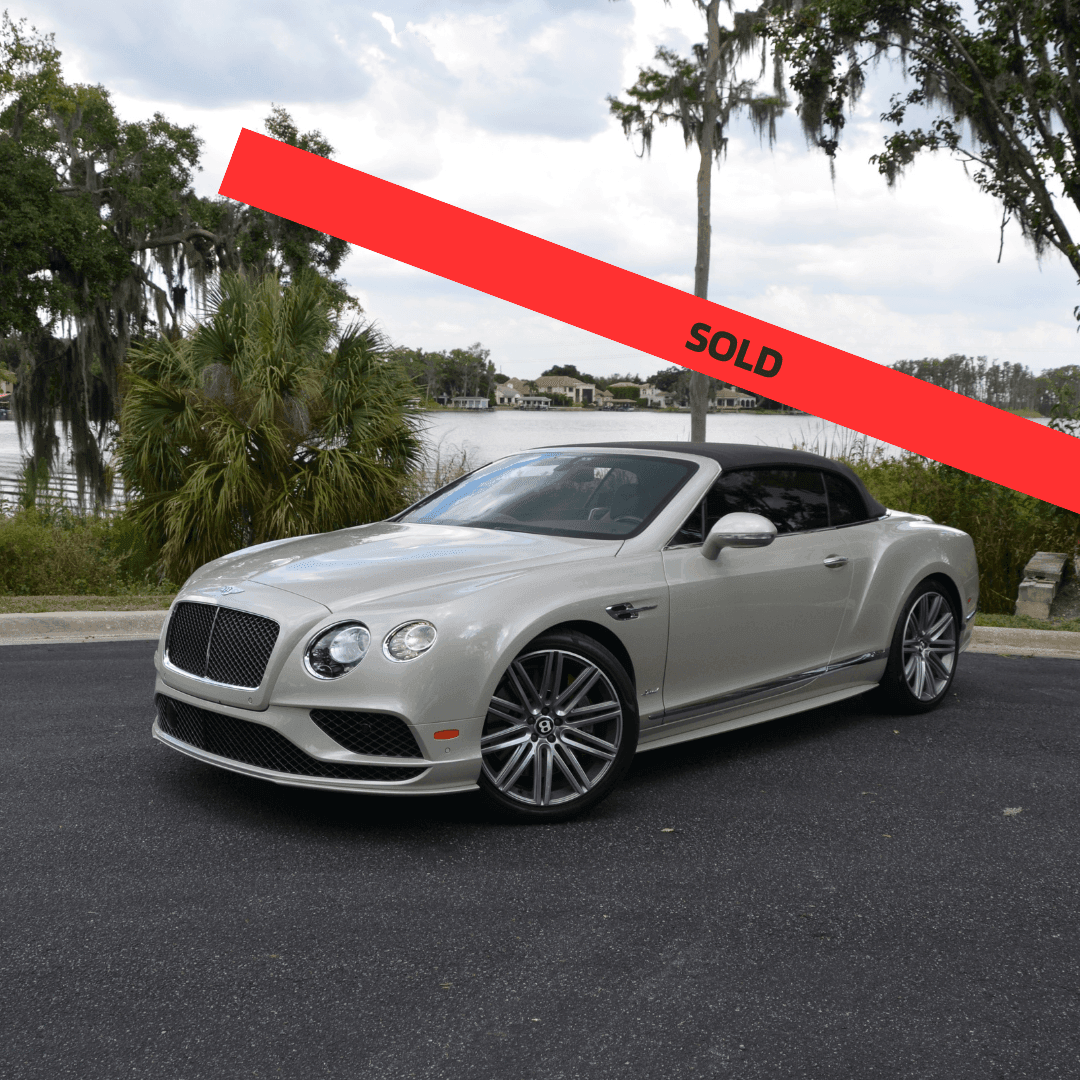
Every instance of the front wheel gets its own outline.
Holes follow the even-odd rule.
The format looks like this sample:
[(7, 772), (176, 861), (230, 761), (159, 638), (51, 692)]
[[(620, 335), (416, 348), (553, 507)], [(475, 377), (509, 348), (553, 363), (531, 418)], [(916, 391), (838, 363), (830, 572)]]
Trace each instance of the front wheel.
[(959, 630), (958, 615), (952, 600), (941, 584), (934, 581), (924, 581), (914, 591), (905, 605), (894, 632), (888, 664), (881, 685), (889, 704), (899, 711), (907, 713), (926, 712), (936, 707), (946, 696), (954, 676), (959, 646)]
[(599, 643), (577, 632), (554, 632), (537, 638), (513, 661), (498, 684), (488, 710), (481, 738), (482, 767), (479, 784), (488, 799), (517, 818), (535, 821), (561, 821), (594, 806), (607, 795), (628, 767), (638, 744), (638, 717), (632, 683), (617, 659)]

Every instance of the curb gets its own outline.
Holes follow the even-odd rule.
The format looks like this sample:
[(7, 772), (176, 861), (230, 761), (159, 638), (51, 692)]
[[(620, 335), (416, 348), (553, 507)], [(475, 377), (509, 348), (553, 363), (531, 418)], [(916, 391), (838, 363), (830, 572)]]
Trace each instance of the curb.
[(1080, 659), (1080, 632), (1008, 628), (1004, 627), (982, 627), (976, 626), (969, 652), (1019, 656)]
[[(159, 638), (168, 612), (164, 610), (150, 611), (108, 612), (64, 612), (21, 614), (0, 614), (0, 645), (45, 644), (68, 644), (98, 641), (155, 640)], [(1021, 629), (998, 627), (975, 627), (969, 652), (1020, 656), (1080, 659), (1080, 632)]]
[(168, 610), (151, 611), (81, 612), (56, 612), (21, 614), (0, 614), (0, 645), (49, 644), (68, 644), (98, 641), (157, 640), (160, 636)]

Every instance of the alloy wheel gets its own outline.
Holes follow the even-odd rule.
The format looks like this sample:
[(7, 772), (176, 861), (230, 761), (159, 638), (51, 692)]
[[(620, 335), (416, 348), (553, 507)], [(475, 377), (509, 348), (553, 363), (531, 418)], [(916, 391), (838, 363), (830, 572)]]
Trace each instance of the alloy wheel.
[(597, 663), (573, 652), (549, 647), (515, 658), (500, 682), (490, 704), (481, 739), (482, 768), (486, 780), (504, 796), (523, 805), (541, 807), (563, 804), (587, 795), (608, 774), (619, 752), (625, 730), (623, 708), (611, 678)]
[(937, 592), (931, 591), (920, 596), (909, 612), (905, 623), (902, 650), (903, 675), (908, 688), (915, 698), (923, 702), (932, 701), (943, 692), (951, 680), (956, 656), (956, 623), (952, 607), (946, 598)]

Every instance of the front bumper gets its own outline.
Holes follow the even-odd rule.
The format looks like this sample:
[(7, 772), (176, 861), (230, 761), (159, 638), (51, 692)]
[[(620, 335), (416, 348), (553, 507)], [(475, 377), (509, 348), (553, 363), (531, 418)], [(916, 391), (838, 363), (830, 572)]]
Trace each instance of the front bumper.
[[(416, 724), (408, 721), (423, 757), (400, 758), (354, 753), (339, 745), (313, 722), (307, 709), (272, 705), (260, 712), (235, 708), (179, 692), (158, 680), (157, 693), (205, 714), (210, 720), (218, 716), (231, 730), (228, 745), (245, 747), (263, 740), (235, 736), (237, 728), (280, 745), (289, 744), (290, 757), (302, 761), (304, 776), (285, 767), (265, 767), (265, 754), (248, 754), (242, 749), (219, 754), (205, 745), (195, 745), (164, 727), (160, 716), (155, 718), (151, 734), (166, 746), (213, 766), (284, 785), (327, 790), (380, 794), (440, 794), (476, 789), (480, 766), (480, 734), (484, 718), (478, 717), (447, 724)], [(450, 726), (457, 728), (460, 736), (451, 740), (434, 740), (433, 732)], [(343, 774), (379, 773), (393, 778), (357, 779)]]

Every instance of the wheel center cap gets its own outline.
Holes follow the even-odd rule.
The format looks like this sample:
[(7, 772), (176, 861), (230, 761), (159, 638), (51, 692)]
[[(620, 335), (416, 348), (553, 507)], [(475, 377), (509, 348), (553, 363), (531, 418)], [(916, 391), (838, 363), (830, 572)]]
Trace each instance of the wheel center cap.
[(536, 722), (536, 731), (541, 735), (548, 735), (553, 732), (555, 725), (553, 720), (547, 716), (541, 716)]

